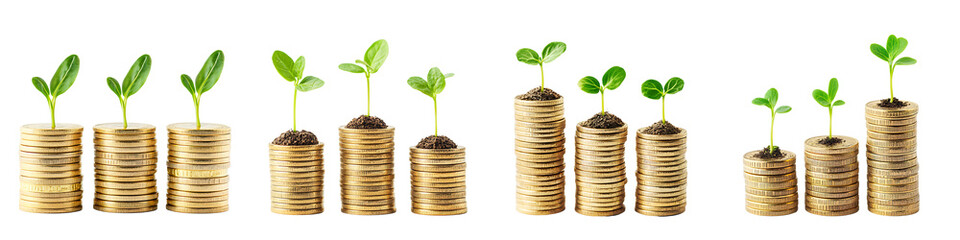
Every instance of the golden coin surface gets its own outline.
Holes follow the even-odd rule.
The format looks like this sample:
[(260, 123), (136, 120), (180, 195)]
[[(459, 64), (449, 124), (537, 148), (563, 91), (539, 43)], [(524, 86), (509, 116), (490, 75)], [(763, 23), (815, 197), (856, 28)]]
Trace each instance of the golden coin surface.
[(70, 192), (82, 190), (82, 185), (79, 183), (66, 184), (52, 185), (46, 185), (25, 183), (21, 182), (20, 187), (21, 192), (23, 191), (41, 193), (57, 193)]
[(79, 140), (83, 137), (81, 133), (66, 134), (54, 135), (41, 135), (37, 134), (21, 133), (20, 138), (21, 140), (42, 141), (64, 141)]
[(112, 147), (100, 145), (95, 145), (94, 147), (96, 151), (102, 152), (119, 153), (128, 153), (126, 154), (135, 153), (152, 153), (156, 152), (156, 146), (134, 147)]
[(42, 208), (34, 208), (22, 206), (18, 207), (21, 211), (35, 213), (65, 213), (76, 212), (82, 210), (82, 206), (71, 207), (67, 208), (58, 208), (54, 209)]
[(219, 170), (192, 170), (176, 169), (168, 168), (168, 172), (169, 176), (177, 177), (194, 178), (204, 178), (219, 177), (223, 177), (228, 176), (227, 169)]
[(318, 214), (323, 212), (323, 208), (321, 206), (320, 208), (308, 209), (289, 209), (271, 208), (271, 212), (279, 214), (290, 215), (307, 215)]
[(128, 141), (151, 140), (156, 140), (156, 133), (151, 133), (131, 135), (118, 135), (102, 133), (94, 133), (94, 139), (110, 140), (123, 141)]
[(880, 107), (880, 100), (875, 100), (867, 103), (865, 108), (866, 110), (866, 114), (869, 115), (886, 118), (902, 118), (910, 116), (916, 115), (919, 109), (918, 104), (912, 102), (902, 101), (907, 105), (902, 107), (896, 108), (890, 108)]
[(123, 123), (106, 123), (102, 124), (98, 124), (93, 127), (95, 133), (104, 133), (116, 135), (136, 135), (141, 134), (152, 133), (156, 130), (155, 126), (149, 124), (135, 123), (128, 123), (125, 128)]
[(22, 139), (21, 138), (20, 145), (24, 146), (44, 148), (57, 148), (77, 146), (81, 145), (82, 140), (78, 139), (69, 140), (55, 141), (37, 141)]
[(230, 127), (221, 124), (209, 123), (200, 123), (199, 127), (196, 123), (175, 123), (167, 126), (168, 131), (172, 133), (188, 135), (219, 135), (226, 134), (230, 133)]
[(137, 189), (122, 189), (104, 188), (96, 188), (95, 191), (97, 193), (109, 195), (133, 196), (145, 195), (149, 195), (157, 192), (156, 187), (152, 187)]
[(154, 206), (139, 208), (116, 208), (106, 207), (98, 205), (94, 205), (94, 209), (99, 211), (113, 213), (137, 213), (150, 212), (154, 211), (158, 209), (158, 206), (154, 205)]
[(173, 138), (174, 134), (171, 134), (171, 138), (168, 139), (168, 145), (172, 144), (184, 146), (223, 146), (231, 144), (231, 140), (227, 139), (221, 140), (208, 140), (204, 141), (198, 140), (185, 140)]
[(277, 145), (272, 143), (268, 145), (270, 150), (285, 151), (289, 151), (298, 152), (302, 151), (311, 152), (315, 152), (322, 151), (324, 144), (320, 143), (311, 145)]
[(156, 146), (157, 140), (153, 139), (139, 140), (116, 140), (98, 139), (94, 139), (95, 145), (98, 145), (112, 147), (145, 147)]
[(69, 208), (81, 206), (81, 201), (56, 202), (33, 202), (20, 199), (19, 202), (19, 206), (22, 208), (26, 207), (27, 208), (55, 209), (65, 208)]
[(857, 139), (851, 137), (835, 135), (833, 137), (841, 140), (841, 142), (833, 145), (828, 146), (823, 144), (820, 144), (819, 141), (824, 139), (829, 136), (820, 136), (809, 138), (805, 141), (805, 152), (809, 152), (819, 154), (836, 154), (847, 153), (853, 151), (857, 151), (858, 145)]
[(170, 205), (168, 204), (165, 208), (171, 211), (183, 213), (218, 213), (225, 212), (229, 210), (228, 206), (209, 208), (195, 208), (176, 206)]
[(54, 135), (75, 134), (82, 133), (83, 127), (79, 125), (75, 124), (65, 123), (58, 123), (55, 128), (50, 124), (28, 124), (21, 126), (20, 131), (22, 133), (28, 134), (43, 135)]
[(147, 159), (123, 160), (96, 157), (94, 160), (96, 164), (107, 165), (119, 166), (128, 167), (132, 167), (149, 165), (153, 165), (155, 166), (158, 161), (158, 158)]
[(148, 201), (155, 200), (159, 198), (159, 193), (153, 191), (153, 193), (141, 195), (114, 195), (102, 194), (100, 193), (96, 194), (95, 199), (107, 201), (125, 202)]

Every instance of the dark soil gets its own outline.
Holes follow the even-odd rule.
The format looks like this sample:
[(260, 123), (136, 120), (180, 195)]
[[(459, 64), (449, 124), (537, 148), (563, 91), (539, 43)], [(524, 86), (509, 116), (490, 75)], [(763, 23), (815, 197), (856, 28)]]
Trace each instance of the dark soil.
[(598, 113), (586, 121), (580, 124), (585, 127), (603, 129), (616, 128), (624, 126), (624, 122), (618, 117), (613, 114), (607, 112), (604, 114)]
[(768, 145), (768, 147), (764, 147), (762, 151), (754, 155), (756, 157), (763, 159), (777, 159), (781, 158), (785, 156), (780, 150), (778, 147), (774, 147), (774, 149), (771, 154), (771, 152)]
[(880, 101), (879, 106), (885, 108), (898, 108), (903, 107), (908, 105), (908, 103), (901, 101), (894, 97), (892, 103), (889, 98)]
[(561, 98), (562, 96), (552, 90), (548, 88), (544, 88), (541, 92), (541, 87), (537, 87), (524, 94), (516, 96), (521, 100), (536, 101), (540, 101), (553, 100)]
[(276, 145), (292, 146), (307, 145), (314, 145), (319, 144), (318, 138), (311, 132), (304, 130), (296, 131), (292, 130), (288, 130), (280, 135), (280, 136), (274, 139), (272, 143)]
[(831, 137), (826, 137), (819, 140), (818, 139), (818, 143), (827, 146), (833, 146), (844, 142), (844, 140), (839, 138)]
[(440, 136), (432, 135), (422, 139), (416, 146), (416, 148), (427, 149), (453, 149), (457, 148), (457, 144), (449, 138), (445, 136)]
[(362, 115), (358, 117), (351, 120), (345, 127), (352, 129), (383, 129), (388, 127), (386, 123), (381, 119), (377, 117), (373, 116)]
[(667, 121), (668, 122), (661, 121), (657, 121), (641, 132), (644, 134), (663, 135), (667, 135), (676, 134), (681, 132), (681, 130), (673, 125)]

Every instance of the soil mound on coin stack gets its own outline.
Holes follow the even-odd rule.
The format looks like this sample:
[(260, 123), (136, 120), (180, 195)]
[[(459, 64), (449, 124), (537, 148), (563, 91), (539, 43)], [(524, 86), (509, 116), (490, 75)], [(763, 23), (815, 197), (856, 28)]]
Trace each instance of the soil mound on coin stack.
[(457, 144), (446, 136), (440, 136), (432, 135), (422, 139), (416, 146), (416, 148), (427, 149), (452, 149), (457, 148)]
[(346, 128), (353, 129), (383, 129), (389, 127), (381, 118), (374, 116), (362, 115), (358, 117), (351, 120), (346, 126)]
[(304, 130), (297, 131), (293, 130), (288, 130), (273, 140), (272, 144), (278, 145), (289, 146), (315, 145), (320, 142), (314, 133)]

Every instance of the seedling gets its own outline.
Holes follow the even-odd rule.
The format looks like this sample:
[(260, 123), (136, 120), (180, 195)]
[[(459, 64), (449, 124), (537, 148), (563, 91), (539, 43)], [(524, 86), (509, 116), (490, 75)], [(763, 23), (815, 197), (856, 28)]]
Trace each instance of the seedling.
[(666, 85), (662, 85), (659, 81), (652, 79), (646, 81), (642, 84), (641, 89), (642, 94), (646, 97), (650, 99), (657, 100), (661, 100), (661, 104), (662, 122), (666, 124), (665, 115), (665, 99), (668, 94), (675, 94), (682, 90), (684, 86), (684, 82), (681, 78), (673, 77), (666, 82)]
[(829, 133), (828, 138), (832, 138), (832, 123), (833, 107), (837, 106), (841, 106), (846, 103), (842, 100), (835, 100), (836, 95), (838, 91), (838, 81), (836, 78), (832, 78), (829, 83), (827, 93), (819, 89), (815, 89), (812, 94), (817, 103), (824, 107), (828, 107), (829, 119)]
[(625, 70), (617, 65), (607, 70), (602, 79), (602, 83), (592, 76), (587, 76), (579, 80), (578, 85), (580, 89), (587, 93), (592, 94), (601, 93), (601, 115), (605, 115), (605, 105), (604, 94), (606, 90), (614, 90), (619, 87), (625, 78)]
[(535, 51), (529, 48), (520, 49), (516, 54), (518, 61), (532, 65), (537, 65), (540, 67), (541, 75), (541, 92), (544, 91), (545, 84), (544, 75), (543, 64), (548, 63), (554, 60), (564, 53), (566, 49), (566, 44), (562, 42), (552, 42), (547, 44), (542, 51), (542, 57)]
[(197, 129), (201, 128), (200, 119), (200, 114), (199, 107), (202, 94), (210, 90), (218, 81), (223, 68), (224, 56), (223, 52), (220, 50), (216, 50), (207, 59), (197, 76), (195, 81), (186, 74), (181, 74), (181, 81), (183, 85), (190, 93), (194, 103)]
[(309, 76), (303, 77), (303, 73), (305, 66), (305, 59), (302, 55), (295, 61), (288, 55), (281, 51), (278, 50), (273, 53), (272, 60), (274, 65), (278, 72), (286, 81), (294, 83), (295, 90), (293, 96), (293, 130), (296, 131), (296, 122), (297, 96), (298, 92), (307, 92), (321, 87), (324, 85), (324, 81), (314, 76)]
[(888, 65), (890, 80), (889, 79), (890, 91), (890, 103), (894, 102), (893, 85), (893, 76), (895, 67), (899, 65), (912, 65), (917, 62), (914, 58), (908, 57), (897, 58), (905, 49), (909, 42), (904, 38), (899, 38), (894, 35), (890, 35), (887, 40), (886, 48), (876, 43), (871, 44), (870, 48), (871, 52), (882, 60), (886, 61)]
[(68, 90), (72, 86), (76, 79), (79, 69), (79, 59), (77, 55), (70, 55), (62, 62), (51, 79), (49, 86), (41, 77), (33, 77), (32, 82), (36, 89), (42, 93), (47, 101), (50, 110), (51, 122), (51, 129), (55, 129), (56, 125), (55, 110), (57, 98)]
[(770, 141), (770, 144), (768, 149), (770, 153), (773, 153), (776, 148), (779, 148), (773, 144), (773, 131), (774, 121), (776, 114), (781, 113), (788, 113), (793, 109), (789, 106), (784, 106), (776, 107), (778, 99), (778, 91), (774, 88), (770, 88), (766, 93), (763, 98), (756, 98), (752, 100), (752, 103), (756, 105), (765, 106), (770, 109), (771, 113)]
[(412, 88), (419, 91), (432, 98), (434, 109), (435, 131), (435, 136), (438, 136), (438, 126), (437, 95), (443, 91), (445, 87), (445, 79), (455, 76), (451, 73), (443, 74), (438, 67), (434, 67), (429, 70), (426, 80), (418, 76), (411, 77), (406, 81)]
[[(365, 74), (367, 89), (367, 116), (370, 116), (370, 75), (377, 72), (387, 58), (389, 52), (389, 48), (386, 40), (381, 39), (373, 43), (367, 50), (363, 60), (355, 60), (356, 64), (350, 63), (343, 63), (338, 66), (341, 70), (354, 73), (361, 73)], [(365, 66), (363, 68), (359, 65)]]
[(137, 92), (145, 83), (151, 69), (152, 63), (151, 57), (147, 54), (144, 54), (135, 61), (126, 75), (122, 83), (122, 84), (112, 77), (107, 77), (107, 84), (111, 91), (116, 94), (120, 102), (123, 116), (123, 128), (126, 129), (128, 125), (127, 120), (127, 108), (128, 98)]

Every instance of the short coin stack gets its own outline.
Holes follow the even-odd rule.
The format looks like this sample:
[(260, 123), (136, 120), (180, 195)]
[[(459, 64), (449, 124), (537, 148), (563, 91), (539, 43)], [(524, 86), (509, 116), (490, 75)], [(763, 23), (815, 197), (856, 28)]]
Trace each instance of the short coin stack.
[(859, 164), (857, 160), (858, 148), (858, 141), (854, 138), (843, 136), (832, 136), (843, 141), (830, 146), (819, 143), (820, 139), (824, 139), (828, 136), (819, 136), (805, 140), (805, 153), (806, 179), (805, 210), (811, 213), (826, 216), (839, 216), (852, 214), (859, 211), (859, 194), (858, 168)]
[(919, 211), (919, 192), (917, 150), (917, 130), (916, 132), (918, 107), (917, 103), (905, 102), (906, 106), (898, 108), (885, 108), (879, 106), (879, 101), (873, 101), (866, 104), (867, 134), (868, 138), (866, 143), (868, 172), (868, 207), (870, 211), (876, 214), (888, 216), (901, 216), (914, 214)]
[(625, 144), (628, 134), (626, 125), (617, 128), (603, 129), (584, 127), (578, 124), (575, 138), (576, 144), (575, 154), (576, 158), (575, 170), (576, 178), (576, 211), (581, 214), (589, 216), (613, 216), (624, 212), (625, 185), (627, 181), (625, 166)]
[(466, 171), (465, 148), (461, 146), (454, 149), (423, 149), (410, 147), (412, 202), (412, 212), (425, 215), (452, 215), (463, 214), (467, 212), (466, 193)]
[(797, 178), (795, 168), (796, 155), (792, 152), (781, 150), (783, 156), (777, 159), (765, 159), (757, 156), (762, 150), (748, 152), (743, 158), (746, 193), (746, 211), (752, 214), (763, 216), (780, 216), (795, 213), (798, 209), (798, 203)]
[(394, 127), (389, 127), (382, 129), (352, 129), (344, 127), (339, 127), (339, 135), (341, 170), (340, 180), (342, 209), (343, 213), (358, 215), (375, 215), (396, 213), (394, 191)]
[(168, 151), (169, 155), (167, 165), (169, 178), (166, 208), (171, 211), (186, 213), (215, 213), (224, 212), (229, 209), (228, 200), (228, 189), (229, 181), (228, 170), (230, 163), (230, 128), (224, 125), (204, 123), (198, 127), (195, 123), (180, 123), (168, 125), (169, 138)]
[(686, 201), (686, 179), (687, 175), (685, 154), (686, 150), (686, 130), (680, 129), (680, 133), (664, 135), (648, 134), (643, 133), (644, 128), (637, 131), (637, 158), (638, 170), (636, 174), (637, 180), (636, 206), (635, 210), (641, 214), (653, 216), (669, 216), (681, 214), (685, 211)]
[(97, 124), (94, 128), (95, 160), (95, 181), (96, 191), (94, 203), (94, 209), (105, 212), (122, 213), (133, 213), (155, 211), (158, 207), (158, 196), (155, 174), (157, 170), (158, 154), (156, 148), (155, 127), (151, 125), (132, 123), (125, 127), (120, 123)]
[(80, 211), (82, 208), (81, 204), (82, 190), (81, 186), (82, 178), (80, 168), (82, 133), (83, 127), (73, 124), (58, 124), (55, 129), (49, 124), (29, 124), (21, 127), (20, 159), (20, 196), (19, 207), (22, 211), (38, 213), (63, 213)]
[(564, 133), (565, 125), (563, 98), (552, 100), (537, 101), (533, 100), (523, 100), (515, 98), (515, 148), (517, 173), (516, 178), (516, 209), (521, 213), (533, 215), (544, 215), (562, 212), (565, 208), (565, 182), (564, 169), (565, 137)]
[(324, 174), (323, 163), (323, 143), (311, 145), (280, 145), (270, 144), (271, 202), (271, 211), (278, 214), (301, 215), (317, 214), (323, 212), (323, 178)]

